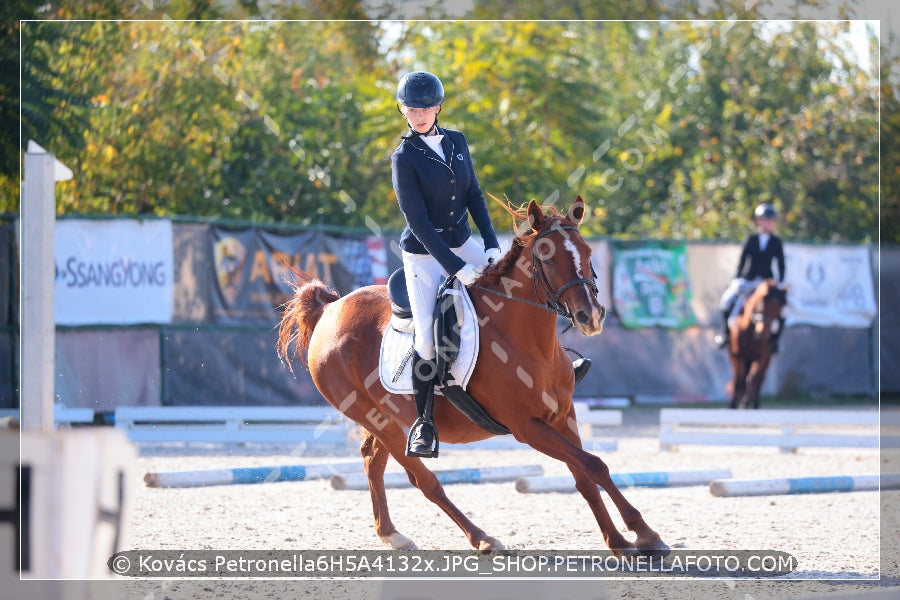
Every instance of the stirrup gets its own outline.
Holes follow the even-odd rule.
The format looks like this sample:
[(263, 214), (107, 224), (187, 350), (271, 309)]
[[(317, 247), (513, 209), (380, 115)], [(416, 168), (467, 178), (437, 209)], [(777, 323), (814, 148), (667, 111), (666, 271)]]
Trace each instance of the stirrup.
[(575, 385), (577, 386), (584, 378), (590, 369), (591, 365), (591, 360), (583, 357), (572, 362), (575, 376)]
[[(406, 456), (424, 458), (437, 458), (439, 453), (439, 441), (436, 428), (432, 421), (419, 417), (410, 428), (407, 439)], [(433, 450), (430, 443), (420, 442), (413, 446), (414, 442), (414, 434), (419, 433), (424, 427), (429, 427), (433, 438)]]

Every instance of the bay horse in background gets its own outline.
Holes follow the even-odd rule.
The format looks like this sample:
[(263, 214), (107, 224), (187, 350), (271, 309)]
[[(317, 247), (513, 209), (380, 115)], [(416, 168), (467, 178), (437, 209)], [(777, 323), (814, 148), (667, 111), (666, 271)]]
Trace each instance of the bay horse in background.
[(729, 353), (733, 371), (731, 408), (759, 408), (759, 400), (760, 392), (771, 357), (770, 341), (772, 336), (772, 323), (778, 319), (787, 301), (787, 289), (778, 286), (773, 278), (762, 280), (744, 302), (740, 312), (731, 325)]
[[(556, 336), (557, 310), (566, 310), (575, 326), (584, 336), (601, 333), (606, 310), (598, 301), (590, 263), (591, 249), (577, 230), (587, 210), (580, 195), (565, 215), (553, 208), (543, 209), (532, 200), (526, 210), (504, 206), (515, 219), (530, 220), (530, 230), (514, 238), (511, 249), (501, 260), (490, 266), (469, 290), (480, 325), (480, 353), (466, 390), (494, 420), (504, 425), (516, 439), (549, 456), (565, 462), (575, 479), (575, 486), (588, 503), (609, 548), (617, 554), (643, 553), (665, 556), (669, 548), (613, 483), (608, 466), (597, 456), (582, 449), (573, 405), (574, 375), (571, 362)], [(293, 358), (304, 359), (316, 386), (329, 403), (362, 427), (361, 451), (373, 506), (375, 532), (383, 543), (393, 549), (416, 550), (415, 542), (397, 531), (389, 515), (383, 475), (390, 456), (405, 469), (411, 483), (459, 525), (473, 548), (480, 552), (504, 549), (502, 543), (479, 528), (449, 500), (434, 473), (418, 458), (405, 456), (406, 432), (417, 416), (412, 396), (388, 394), (379, 377), (380, 342), (391, 317), (391, 303), (386, 285), (362, 287), (342, 297), (320, 281), (301, 273), (300, 279), (281, 319), (277, 344), (278, 356), (290, 366)], [(436, 399), (433, 416), (443, 442), (468, 443), (492, 436), (444, 399)], [(633, 543), (618, 530), (604, 504), (598, 485), (608, 494), (628, 529), (637, 534)]]

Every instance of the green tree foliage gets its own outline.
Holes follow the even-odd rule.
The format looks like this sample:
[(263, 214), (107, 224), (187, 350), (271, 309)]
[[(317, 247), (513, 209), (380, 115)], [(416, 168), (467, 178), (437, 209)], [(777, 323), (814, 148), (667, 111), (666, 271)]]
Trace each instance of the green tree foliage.
[(886, 44), (886, 51), (881, 60), (882, 103), (881, 108), (881, 200), (880, 223), (882, 240), (900, 244), (900, 159), (895, 141), (900, 139), (900, 52), (900, 39), (893, 37), (893, 44)]
[(701, 55), (695, 79), (698, 92), (680, 126), (684, 129), (698, 132), (695, 151), (672, 173), (676, 181), (671, 195), (689, 198), (688, 211), (668, 216), (700, 228), (695, 232), (706, 238), (718, 233), (737, 238), (745, 229), (755, 203), (770, 201), (783, 213), (783, 230), (797, 238), (839, 241), (872, 239), (876, 238), (877, 176), (877, 91), (867, 74), (850, 64), (839, 70), (833, 63), (841, 48), (829, 48), (827, 40), (838, 39), (840, 33), (833, 24), (796, 23), (792, 25), (741, 23), (737, 24), (714, 24), (684, 32), (698, 37), (695, 48), (709, 48)]
[[(399, 76), (410, 69), (428, 69), (442, 77), (448, 96), (439, 121), (467, 134), (483, 189), (517, 204), (532, 200), (565, 205), (580, 192), (594, 208), (585, 228), (589, 234), (686, 239), (740, 238), (747, 232), (751, 208), (762, 199), (774, 202), (784, 215), (782, 231), (788, 239), (860, 241), (877, 237), (878, 167), (878, 73), (863, 73), (842, 41), (845, 25), (837, 22), (665, 21), (368, 21), (357, 2), (237, 2), (226, 11), (220, 4), (173, 1), (137, 4), (132, 16), (156, 21), (50, 23), (66, 52), (46, 54), (53, 84), (37, 94), (49, 106), (39, 111), (57, 125), (42, 143), (76, 171), (75, 180), (59, 184), (59, 213), (186, 215), (396, 229), (403, 224), (390, 184), (390, 154), (407, 128), (392, 99)], [(557, 10), (538, 0), (523, 8), (550, 19), (620, 17), (612, 3), (577, 3)], [(508, 2), (476, 1), (473, 17), (516, 16)], [(754, 17), (739, 3), (712, 3), (709, 15)], [(213, 19), (268, 17), (273, 10), (301, 21), (217, 21)], [(49, 32), (28, 29), (29, 44), (47, 47)], [(65, 90), (87, 101), (65, 104), (48, 90)], [(699, 8), (683, 2), (666, 4), (671, 17)], [(635, 6), (632, 18), (660, 10), (650, 1)], [(500, 206), (490, 206), (499, 226), (509, 218)], [(15, 210), (18, 195), (3, 194), (4, 205)], [(898, 126), (882, 111), (882, 129)], [(40, 84), (38, 75), (25, 75), (23, 85)]]

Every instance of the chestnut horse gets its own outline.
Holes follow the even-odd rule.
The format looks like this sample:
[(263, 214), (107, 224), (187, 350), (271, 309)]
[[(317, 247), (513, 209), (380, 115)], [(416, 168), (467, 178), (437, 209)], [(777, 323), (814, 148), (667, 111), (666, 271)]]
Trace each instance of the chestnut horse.
[(770, 278), (761, 282), (744, 302), (740, 313), (731, 325), (729, 353), (733, 371), (731, 408), (759, 408), (759, 394), (771, 357), (770, 341), (772, 334), (772, 322), (777, 320), (787, 302), (786, 289), (779, 287), (774, 280)]
[[(575, 479), (576, 488), (589, 504), (608, 547), (616, 553), (668, 553), (668, 547), (614, 484), (608, 467), (599, 457), (582, 449), (572, 401), (574, 378), (572, 364), (556, 336), (557, 312), (567, 315), (584, 336), (601, 333), (606, 310), (598, 301), (590, 263), (591, 249), (577, 230), (587, 210), (580, 195), (565, 216), (551, 208), (545, 212), (532, 200), (526, 211), (506, 208), (516, 218), (530, 220), (531, 230), (515, 237), (511, 250), (468, 289), (480, 322), (480, 354), (466, 390), (494, 420), (506, 426), (517, 440), (567, 464)], [(306, 275), (285, 307), (277, 344), (279, 357), (290, 366), (291, 358), (305, 356), (313, 381), (328, 402), (362, 427), (361, 451), (373, 506), (375, 531), (382, 542), (393, 549), (416, 550), (415, 542), (397, 531), (389, 515), (383, 477), (389, 456), (404, 468), (412, 484), (441, 509), (461, 528), (472, 547), (481, 553), (504, 548), (502, 544), (471, 522), (447, 497), (441, 484), (420, 458), (405, 456), (406, 428), (417, 418), (411, 395), (390, 395), (379, 381), (379, 347), (392, 313), (386, 286), (365, 286), (342, 297), (319, 281)], [(468, 443), (493, 436), (438, 396), (432, 415), (443, 442)], [(632, 543), (616, 528), (597, 487), (604, 489), (636, 538)]]

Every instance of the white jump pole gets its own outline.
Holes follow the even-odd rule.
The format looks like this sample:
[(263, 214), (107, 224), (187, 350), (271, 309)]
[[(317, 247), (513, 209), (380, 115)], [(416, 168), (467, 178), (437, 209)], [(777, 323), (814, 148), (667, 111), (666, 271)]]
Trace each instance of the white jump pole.
[[(723, 479), (731, 477), (731, 472), (727, 469), (716, 469), (712, 470), (697, 470), (662, 472), (651, 472), (615, 473), (610, 476), (617, 487), (667, 487), (697, 485), (705, 485), (716, 479)], [(575, 481), (571, 475), (546, 477), (525, 477), (517, 479), (515, 485), (517, 490), (521, 493), (568, 492), (575, 492)]]
[(876, 474), (840, 476), (820, 476), (789, 478), (712, 480), (709, 485), (711, 495), (722, 497), (743, 496), (778, 495), (834, 492), (868, 491), (900, 489), (900, 474), (880, 476)]
[[(479, 483), (495, 481), (506, 481), (521, 477), (543, 475), (543, 468), (539, 465), (524, 465), (522, 466), (509, 466), (474, 468), (452, 469), (434, 472), (439, 481), (443, 485), (458, 483)], [(331, 484), (334, 489), (341, 490), (369, 490), (368, 478), (363, 474), (350, 474), (348, 475), (336, 475), (331, 478)], [(411, 487), (408, 477), (404, 471), (399, 473), (385, 473), (384, 480), (386, 488), (396, 488)]]
[(363, 471), (363, 462), (359, 460), (352, 462), (304, 465), (282, 465), (239, 468), (184, 471), (150, 472), (145, 474), (144, 480), (147, 487), (160, 488), (175, 488), (264, 483), (291, 481), (302, 481), (329, 478), (336, 474), (349, 473), (358, 473)]

